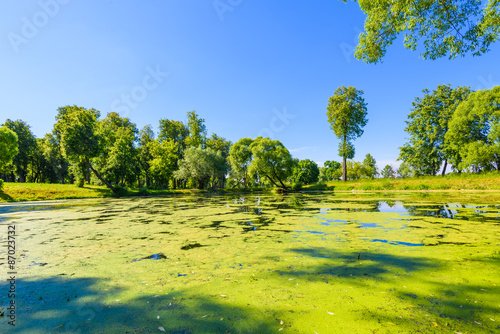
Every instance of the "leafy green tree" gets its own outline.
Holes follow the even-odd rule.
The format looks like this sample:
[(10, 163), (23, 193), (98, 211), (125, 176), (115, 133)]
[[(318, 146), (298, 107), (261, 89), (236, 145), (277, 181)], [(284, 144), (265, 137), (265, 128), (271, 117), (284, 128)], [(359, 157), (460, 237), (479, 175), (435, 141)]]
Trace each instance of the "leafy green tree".
[[(166, 119), (161, 119), (159, 122), (159, 130), (158, 139), (161, 141), (169, 139), (172, 139), (175, 143), (179, 143), (179, 153), (180, 155), (187, 145), (186, 140), (189, 136), (189, 130), (187, 126), (183, 123), (179, 121), (170, 120)], [(195, 119), (192, 121), (198, 125)]]
[(334, 96), (329, 98), (327, 110), (328, 121), (337, 138), (341, 140), (339, 147), (339, 155), (343, 157), (343, 171), (342, 178), (345, 182), (347, 178), (346, 160), (354, 158), (354, 147), (350, 142), (363, 134), (363, 128), (367, 123), (367, 105), (362, 96), (364, 92), (353, 87), (347, 87), (341, 86), (335, 91)]
[(154, 133), (152, 129), (151, 125), (146, 125), (140, 130), (139, 135), (138, 142), (139, 140), (138, 155), (139, 163), (142, 171), (144, 172), (146, 188), (150, 186), (150, 164), (153, 159), (151, 152), (151, 144), (150, 143), (154, 141), (155, 137)]
[(402, 163), (401, 163), (398, 169), (397, 174), (402, 178), (414, 177), (415, 176), (415, 172), (414, 168), (410, 165), (404, 162)]
[(55, 128), (61, 139), (61, 144), (64, 155), (75, 164), (82, 166), (83, 162), (86, 167), (92, 171), (99, 180), (114, 192), (118, 191), (111, 183), (104, 179), (96, 169), (91, 164), (90, 159), (97, 157), (100, 153), (99, 142), (99, 138), (97, 133), (98, 123), (100, 112), (95, 109), (86, 109), (75, 105), (58, 108), (59, 112), (56, 121)]
[(459, 105), (450, 123), (450, 129), (446, 135), (446, 140), (448, 147), (459, 153), (453, 157), (453, 163), (460, 170), (472, 169), (474, 171), (500, 169), (500, 85), (491, 89), (479, 91), (472, 93), (467, 100)]
[(156, 186), (167, 187), (169, 180), (173, 175), (177, 167), (177, 163), (179, 158), (178, 153), (180, 144), (175, 142), (173, 139), (168, 139), (164, 140), (152, 140), (147, 145), (152, 157), (150, 164), (151, 173), (154, 177)]
[(42, 149), (44, 157), (50, 170), (49, 175), (49, 179), (51, 183), (57, 183), (59, 182), (63, 184), (65, 183), (65, 179), (68, 174), (69, 168), (69, 163), (62, 154), (61, 147), (53, 131), (52, 133), (46, 134), (44, 140), (42, 144)]
[(431, 175), (436, 175), (441, 165), (444, 163), (442, 175), (444, 175), (449, 160), (456, 152), (445, 145), (445, 135), (448, 130), (450, 121), (455, 111), (462, 101), (466, 100), (470, 93), (469, 87), (458, 87), (454, 89), (449, 85), (440, 85), (430, 93), (428, 89), (422, 90), (425, 94), (423, 98), (417, 97), (412, 104), (412, 111), (408, 116), (407, 126), (404, 130), (410, 135), (409, 142), (400, 148), (400, 155), (398, 159), (403, 161), (413, 166), (418, 174)]
[(404, 44), (407, 49), (416, 50), (419, 43), (423, 43), (425, 51), (421, 56), (425, 59), (436, 59), (448, 55), (450, 59), (454, 58), (459, 55), (463, 56), (469, 52), (477, 56), (489, 51), (490, 44), (497, 41), (500, 33), (500, 4), (498, 0), (479, 1), (475, 0), (446, 0), (440, 1), (418, 0), (413, 1), (399, 0), (358, 0), (361, 10), (367, 15), (365, 23), (365, 32), (359, 35), (359, 43), (356, 48), (355, 57), (368, 63), (376, 63), (382, 60), (389, 45), (391, 45), (398, 35), (404, 33)]
[(252, 159), (252, 151), (250, 150), (250, 146), (253, 141), (251, 138), (242, 138), (231, 146), (229, 151), (229, 155), (228, 159), (231, 167), (231, 172), (230, 177), (234, 180), (236, 185), (240, 184), (246, 189), (248, 185), (248, 169), (251, 163)]
[(33, 153), (36, 148), (36, 139), (32, 132), (31, 133), (30, 127), (25, 121), (19, 120), (14, 121), (7, 119), (3, 125), (15, 132), (18, 138), (18, 146), (19, 152), (13, 159), (12, 163), (15, 168), (15, 172), (17, 175), (19, 182), (26, 182), (28, 171), (28, 167), (31, 161)]
[[(217, 152), (220, 152), (225, 161), (229, 164), (228, 160), (230, 148), (231, 148), (232, 142), (222, 137), (219, 137), (217, 134), (213, 133), (210, 138), (207, 138), (206, 143), (206, 147), (211, 149)], [(220, 189), (225, 187), (226, 176), (224, 173), (220, 173), (217, 178), (217, 182)]]
[(319, 169), (317, 164), (309, 159), (301, 160), (296, 164), (295, 164), (292, 170), (292, 174), (291, 178), (294, 183), (311, 184), (317, 182), (319, 177)]
[(284, 147), (282, 143), (277, 140), (273, 140), (269, 138), (257, 137), (252, 143), (249, 148), (252, 153), (252, 161), (248, 169), (251, 175), (257, 175), (260, 180), (266, 179), (272, 184), (286, 190), (287, 188), (284, 182), (291, 175), (293, 163), (292, 157), (288, 150)]
[(342, 164), (336, 161), (330, 161), (328, 160), (324, 162), (324, 178), (323, 176), (324, 181), (329, 181), (338, 180), (341, 178), (342, 174)]
[(123, 188), (125, 180), (132, 180), (135, 173), (134, 167), (135, 167), (136, 150), (134, 146), (134, 134), (129, 128), (118, 128), (118, 129), (114, 137), (114, 142), (108, 153), (107, 164), (107, 174), (110, 180), (114, 180), (113, 184), (120, 184)]
[(347, 180), (356, 180), (360, 179), (364, 177), (364, 167), (362, 163), (357, 161), (352, 160), (348, 160), (350, 161), (347, 161)]
[(372, 179), (376, 177), (378, 173), (376, 162), (375, 158), (369, 154), (368, 153), (363, 161), (362, 168), (363, 172), (362, 170), (363, 177), (369, 178)]
[(176, 178), (186, 180), (190, 178), (196, 183), (198, 189), (203, 189), (210, 186), (210, 182), (212, 188), (216, 188), (216, 181), (220, 174), (226, 174), (228, 170), (229, 166), (226, 161), (222, 156), (221, 152), (214, 151), (210, 148), (203, 149), (200, 145), (197, 147), (190, 147), (186, 149), (184, 157), (179, 163), (179, 170), (175, 171), (174, 174)]
[(391, 165), (387, 165), (382, 169), (381, 174), (383, 178), (395, 178), (396, 174), (392, 166)]
[(186, 140), (187, 147), (196, 147), (200, 146), (205, 147), (207, 132), (204, 119), (199, 118), (199, 115), (195, 111), (191, 111), (187, 113), (188, 117), (188, 123), (189, 135)]
[(2, 126), (0, 129), (0, 171), (7, 165), (11, 163), (13, 158), (19, 153), (18, 146), (18, 138), (17, 134), (6, 126)]

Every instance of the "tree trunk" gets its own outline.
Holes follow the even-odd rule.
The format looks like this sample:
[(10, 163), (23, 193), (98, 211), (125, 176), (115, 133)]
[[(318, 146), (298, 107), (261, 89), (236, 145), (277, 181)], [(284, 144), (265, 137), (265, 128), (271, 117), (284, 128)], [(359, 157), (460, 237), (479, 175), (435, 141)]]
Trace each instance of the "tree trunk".
[(89, 159), (86, 157), (85, 156), (85, 161), (87, 165), (88, 168), (95, 174), (98, 179), (102, 182), (110, 189), (114, 192), (118, 191), (108, 182), (94, 169), (90, 163)]
[(344, 154), (343, 159), (343, 164), (342, 177), (342, 181), (346, 182), (347, 178), (347, 170), (346, 161), (346, 157)]
[(278, 184), (275, 183), (274, 180), (267, 175), (266, 176), (271, 182), (271, 183), (277, 187), (278, 187)]
[(442, 172), (442, 174), (440, 175), (444, 176), (445, 174), (445, 173), (447, 166), (447, 159), (445, 159), (444, 166)]

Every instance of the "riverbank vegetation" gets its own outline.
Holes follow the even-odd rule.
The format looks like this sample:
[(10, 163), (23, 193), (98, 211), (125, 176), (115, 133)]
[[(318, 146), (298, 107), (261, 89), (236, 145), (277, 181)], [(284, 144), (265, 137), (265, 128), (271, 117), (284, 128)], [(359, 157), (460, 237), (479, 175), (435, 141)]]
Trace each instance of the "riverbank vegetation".
[[(353, 161), (355, 151), (352, 142), (363, 133), (362, 127), (366, 126), (367, 105), (361, 96), (363, 92), (351, 87), (340, 87), (329, 101), (327, 116), (332, 128), (339, 139), (339, 154), (343, 159), (342, 164), (332, 160), (325, 161), (323, 167), (308, 159), (299, 160), (278, 140), (262, 137), (241, 139), (234, 143), (214, 133), (209, 136), (203, 119), (194, 111), (187, 112), (187, 124), (177, 120), (160, 119), (157, 135), (150, 124), (140, 129), (129, 119), (111, 111), (102, 119), (100, 111), (76, 106), (59, 107), (53, 130), (42, 138), (36, 138), (27, 123), (21, 120), (6, 120), (0, 132), (0, 182), (67, 184), (105, 186), (115, 195), (126, 195), (131, 193), (130, 189), (147, 189), (149, 193), (189, 189), (208, 190), (240, 190), (278, 188), (285, 190), (299, 190), (306, 185), (313, 185), (312, 189), (361, 190), (497, 189), (499, 183), (465, 181), (459, 180), (475, 180), (475, 174), (500, 170), (500, 86), (487, 90), (473, 92), (467, 87), (453, 88), (449, 85), (441, 85), (431, 92), (426, 89), (422, 98), (417, 97), (408, 118), (406, 131), (409, 135), (408, 142), (402, 146), (399, 158), (402, 162), (398, 169), (390, 165), (378, 170), (374, 156), (367, 154), (362, 162)], [(420, 178), (444, 173), (451, 168), (453, 174), (442, 180)], [(78, 196), (88, 196), (87, 191), (80, 191)], [(340, 179), (353, 182), (343, 184), (337, 183)], [(48, 189), (68, 189), (52, 185)], [(74, 194), (72, 189), (66, 197), (71, 198)], [(4, 197), (9, 197), (7, 188)], [(16, 195), (12, 199), (25, 197)]]

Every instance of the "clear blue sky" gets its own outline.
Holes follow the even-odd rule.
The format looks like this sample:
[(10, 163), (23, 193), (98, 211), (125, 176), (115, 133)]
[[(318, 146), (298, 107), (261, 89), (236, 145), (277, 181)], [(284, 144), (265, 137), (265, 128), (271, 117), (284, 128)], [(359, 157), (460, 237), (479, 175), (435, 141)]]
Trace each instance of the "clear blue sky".
[(255, 137), (262, 134), (278, 139), (299, 159), (309, 158), (319, 163), (329, 160), (341, 161), (337, 154), (337, 140), (329, 127), (326, 116), (327, 101), (337, 87), (351, 85), (365, 92), (369, 120), (363, 136), (355, 141), (356, 160), (361, 160), (370, 152), (381, 166), (395, 162), (405, 141), (404, 122), (416, 96), (421, 96), (424, 88), (434, 89), (439, 84), (465, 85), (475, 89), (489, 88), (500, 83), (500, 42), (485, 56), (426, 61), (419, 58), (419, 53), (406, 50), (399, 39), (390, 48), (382, 64), (370, 65), (354, 59), (352, 50), (363, 27), (364, 16), (356, 3), (333, 0), (293, 1), (246, 0), (218, 1), (228, 6), (224, 12), (216, 10), (213, 0), (141, 1), (121, 0), (0, 1), (0, 124), (6, 119), (22, 119), (28, 123), (38, 138), (51, 131), (57, 107), (74, 104), (100, 110), (102, 115), (114, 110), (130, 118), (140, 128), (150, 123), (156, 130), (159, 118), (186, 121), (186, 112), (196, 110), (206, 121), (207, 129), (234, 142), (243, 137)]

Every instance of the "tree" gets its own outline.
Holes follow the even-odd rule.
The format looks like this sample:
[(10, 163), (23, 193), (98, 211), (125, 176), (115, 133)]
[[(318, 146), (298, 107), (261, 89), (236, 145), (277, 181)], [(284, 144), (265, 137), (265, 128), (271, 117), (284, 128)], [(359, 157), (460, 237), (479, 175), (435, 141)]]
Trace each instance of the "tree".
[(191, 177), (197, 185), (197, 189), (203, 189), (211, 184), (212, 189), (216, 187), (216, 181), (220, 174), (226, 174), (229, 167), (225, 160), (222, 156), (221, 152), (217, 152), (209, 148), (204, 149), (199, 146), (197, 147), (191, 147), (186, 149), (184, 157), (179, 163), (179, 169), (174, 174), (176, 178), (186, 180)]
[(361, 179), (364, 175), (364, 167), (362, 163), (357, 161), (352, 160), (348, 160), (350, 161), (347, 161), (347, 180), (356, 180)]
[(196, 147), (201, 146), (204, 148), (207, 133), (205, 123), (204, 125), (205, 120), (200, 118), (195, 111), (191, 111), (187, 113), (188, 117), (188, 123), (189, 135), (186, 140), (187, 147)]
[(123, 187), (126, 179), (130, 180), (133, 179), (136, 154), (136, 150), (134, 146), (134, 134), (129, 128), (119, 128), (115, 135), (114, 142), (108, 153), (107, 164), (108, 178)]
[(376, 159), (375, 161), (374, 157), (369, 154), (367, 154), (363, 162), (362, 167), (363, 172), (362, 170), (363, 177), (369, 178), (372, 179), (376, 177), (378, 173), (376, 163)]
[(252, 153), (252, 161), (249, 167), (250, 174), (257, 174), (260, 180), (265, 179), (275, 186), (286, 190), (287, 188), (284, 182), (290, 175), (293, 164), (293, 161), (291, 155), (288, 150), (284, 147), (282, 143), (277, 140), (273, 140), (269, 138), (257, 137), (250, 146), (250, 150)]
[(148, 143), (147, 146), (152, 157), (150, 163), (151, 173), (155, 178), (156, 186), (162, 185), (163, 186), (168, 186), (169, 179), (173, 176), (173, 174), (177, 167), (177, 163), (179, 158), (178, 153), (178, 147), (180, 144), (175, 142), (173, 139), (169, 139), (161, 141), (158, 140), (153, 140)]
[(100, 113), (97, 109), (86, 109), (75, 105), (58, 108), (59, 112), (56, 121), (55, 128), (61, 139), (61, 145), (65, 156), (74, 163), (80, 164), (84, 163), (95, 175), (98, 179), (114, 192), (118, 190), (104, 179), (92, 165), (90, 159), (96, 157), (100, 154), (99, 139), (97, 132), (98, 120)]
[(347, 87), (341, 86), (335, 91), (334, 96), (329, 98), (327, 110), (328, 121), (337, 138), (341, 140), (339, 147), (339, 155), (343, 157), (343, 171), (342, 178), (344, 182), (347, 179), (346, 160), (354, 158), (354, 147), (350, 142), (363, 134), (363, 128), (367, 123), (367, 105), (362, 96), (364, 92), (353, 87)]
[(252, 159), (252, 151), (250, 150), (250, 146), (253, 141), (251, 138), (243, 138), (236, 142), (230, 147), (228, 160), (230, 164), (231, 168), (231, 178), (235, 180), (237, 184), (242, 184), (245, 189), (248, 184), (248, 168), (251, 163)]
[(390, 165), (386, 165), (381, 172), (382, 177), (385, 178), (394, 178), (396, 174), (392, 166)]
[(415, 172), (414, 168), (410, 165), (404, 162), (400, 164), (400, 165), (397, 172), (398, 176), (402, 178), (414, 177), (415, 176)]
[(446, 141), (450, 149), (454, 150), (459, 153), (453, 157), (453, 164), (457, 166), (459, 170), (463, 170), (471, 168), (475, 171), (486, 170), (500, 169), (500, 85), (488, 90), (478, 91), (471, 94), (467, 100), (459, 105), (450, 123), (450, 129), (446, 135)]
[(32, 132), (31, 133), (30, 127), (25, 121), (19, 120), (14, 121), (7, 119), (3, 125), (15, 132), (18, 138), (18, 146), (19, 152), (13, 159), (12, 165), (14, 165), (15, 169), (19, 182), (26, 182), (26, 179), (28, 171), (28, 167), (30, 163), (33, 153), (36, 147), (36, 139)]
[(431, 175), (435, 175), (444, 161), (442, 175), (444, 175), (449, 160), (456, 152), (445, 145), (445, 135), (448, 130), (450, 121), (457, 108), (462, 101), (466, 100), (470, 93), (469, 87), (458, 87), (454, 89), (449, 85), (440, 85), (430, 93), (428, 89), (422, 90), (425, 94), (423, 98), (417, 97), (412, 104), (412, 111), (408, 116), (407, 125), (405, 131), (410, 134), (409, 142), (400, 148), (400, 155), (398, 159), (403, 161), (413, 166), (418, 174)]
[(151, 125), (148, 124), (141, 129), (139, 133), (138, 142), (139, 140), (138, 155), (139, 162), (142, 172), (144, 170), (146, 187), (150, 187), (150, 164), (153, 157), (151, 153), (151, 148), (150, 143), (154, 141), (155, 137), (154, 133), (152, 129)]
[(292, 174), (291, 178), (293, 182), (297, 183), (308, 184), (317, 183), (319, 176), (319, 169), (317, 164), (309, 159), (301, 160), (296, 164), (295, 164), (292, 170)]
[(360, 34), (359, 43), (356, 48), (355, 57), (368, 63), (378, 63), (384, 57), (388, 46), (392, 44), (399, 34), (405, 33), (404, 44), (407, 49), (416, 50), (419, 43), (423, 43), (425, 50), (421, 56), (425, 59), (436, 59), (448, 55), (450, 60), (459, 55), (463, 56), (471, 51), (474, 57), (489, 52), (490, 44), (497, 41), (500, 33), (500, 2), (496, 0), (481, 1), (475, 0), (446, 0), (440, 1), (418, 0), (413, 1), (399, 0), (383, 0), (379, 1), (363, 0), (358, 0), (361, 9), (367, 16), (364, 27), (366, 32)]
[(6, 126), (2, 126), (0, 129), (0, 171), (5, 166), (11, 163), (13, 158), (19, 153), (18, 147), (18, 138), (17, 134)]
[[(325, 181), (329, 181), (338, 180), (341, 178), (342, 174), (342, 164), (336, 161), (332, 161), (328, 160), (324, 162), (323, 175), (324, 182)], [(321, 171), (320, 169), (320, 173), (321, 175)]]
[(46, 134), (43, 142), (42, 149), (44, 157), (51, 172), (49, 178), (51, 183), (55, 183), (59, 182), (63, 184), (65, 183), (65, 177), (67, 176), (69, 168), (69, 163), (62, 154), (60, 143), (56, 140), (56, 136), (53, 131), (52, 133)]

